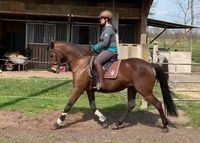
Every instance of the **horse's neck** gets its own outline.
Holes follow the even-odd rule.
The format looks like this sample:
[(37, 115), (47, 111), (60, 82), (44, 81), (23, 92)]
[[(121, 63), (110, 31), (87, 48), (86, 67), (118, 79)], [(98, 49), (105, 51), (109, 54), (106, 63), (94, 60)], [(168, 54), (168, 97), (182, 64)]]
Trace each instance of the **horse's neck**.
[(72, 73), (74, 73), (74, 74), (83, 69), (87, 68), (90, 62), (91, 58), (91, 56), (89, 55), (85, 55), (87, 56), (80, 57), (80, 58), (73, 61), (69, 63), (69, 64), (71, 68)]
[(65, 56), (68, 64), (70, 65), (72, 72), (76, 72), (82, 68), (88, 67), (87, 66), (87, 64), (88, 66), (91, 58), (91, 54), (92, 55), (90, 47), (77, 45), (76, 44), (72, 44), (70, 45), (66, 45), (65, 48)]

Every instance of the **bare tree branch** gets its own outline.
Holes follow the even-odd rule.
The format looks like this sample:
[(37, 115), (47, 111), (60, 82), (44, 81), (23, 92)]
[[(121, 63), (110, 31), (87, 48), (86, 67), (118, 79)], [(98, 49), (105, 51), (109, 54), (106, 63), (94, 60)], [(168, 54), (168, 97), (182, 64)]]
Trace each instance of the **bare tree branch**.
[(175, 4), (178, 8), (181, 11), (176, 13), (182, 15), (182, 18), (184, 22), (184, 24), (188, 24), (188, 23), (192, 25), (194, 25), (198, 20), (200, 13), (199, 8), (200, 10), (200, 0), (175, 0)]

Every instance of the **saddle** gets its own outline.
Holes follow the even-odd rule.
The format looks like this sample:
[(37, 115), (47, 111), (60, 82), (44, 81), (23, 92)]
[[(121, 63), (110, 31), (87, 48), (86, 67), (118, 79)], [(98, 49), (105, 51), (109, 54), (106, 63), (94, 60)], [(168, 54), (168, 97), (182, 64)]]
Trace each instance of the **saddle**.
[[(113, 57), (103, 65), (103, 68), (105, 72), (104, 77), (106, 79), (113, 79), (117, 78), (118, 74), (119, 67), (121, 62), (121, 60), (118, 60), (117, 55), (116, 53), (116, 56)], [(94, 64), (94, 60), (96, 57), (97, 56), (93, 56), (91, 59), (89, 67), (89, 75), (92, 79), (93, 77), (94, 83), (93, 81), (94, 86), (98, 81), (98, 77)]]

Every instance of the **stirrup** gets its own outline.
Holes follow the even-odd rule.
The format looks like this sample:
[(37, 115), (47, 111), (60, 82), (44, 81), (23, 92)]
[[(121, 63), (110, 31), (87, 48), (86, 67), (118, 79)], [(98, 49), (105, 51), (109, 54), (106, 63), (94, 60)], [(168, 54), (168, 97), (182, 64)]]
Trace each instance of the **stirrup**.
[(100, 83), (98, 81), (97, 84), (93, 86), (93, 89), (96, 90), (100, 90)]
[(95, 90), (99, 90), (100, 86), (99, 85), (99, 81), (95, 86), (94, 84), (92, 88)]
[(103, 84), (99, 82), (98, 82), (96, 86), (97, 88), (97, 90), (105, 90), (105, 87), (101, 86)]
[(100, 82), (97, 82), (96, 86), (97, 90), (100, 90)]

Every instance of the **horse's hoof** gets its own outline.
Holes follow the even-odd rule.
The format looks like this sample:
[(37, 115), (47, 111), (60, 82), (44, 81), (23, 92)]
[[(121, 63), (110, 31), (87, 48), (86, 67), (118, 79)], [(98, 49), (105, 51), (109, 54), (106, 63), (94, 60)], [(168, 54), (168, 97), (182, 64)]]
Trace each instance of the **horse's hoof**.
[(110, 126), (112, 130), (118, 130), (119, 128), (118, 124), (114, 123)]
[(167, 127), (163, 127), (162, 129), (162, 133), (166, 133), (170, 131), (169, 130)]
[(106, 121), (101, 124), (101, 125), (103, 129), (109, 128), (108, 127), (109, 125)]
[(63, 125), (61, 126), (56, 123), (54, 123), (50, 129), (53, 130), (55, 130), (60, 129), (66, 127), (66, 125)]

